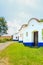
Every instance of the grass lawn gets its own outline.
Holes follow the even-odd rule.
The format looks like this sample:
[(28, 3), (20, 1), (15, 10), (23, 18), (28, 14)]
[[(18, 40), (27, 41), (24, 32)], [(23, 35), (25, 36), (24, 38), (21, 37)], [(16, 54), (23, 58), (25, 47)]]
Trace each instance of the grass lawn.
[(22, 43), (14, 42), (16, 43), (12, 44), (8, 47), (2, 51), (0, 51), (0, 59), (5, 57), (6, 59), (6, 56), (9, 60), (9, 62), (10, 64), (8, 65), (43, 65), (43, 47), (37, 48), (32, 48), (24, 46)]

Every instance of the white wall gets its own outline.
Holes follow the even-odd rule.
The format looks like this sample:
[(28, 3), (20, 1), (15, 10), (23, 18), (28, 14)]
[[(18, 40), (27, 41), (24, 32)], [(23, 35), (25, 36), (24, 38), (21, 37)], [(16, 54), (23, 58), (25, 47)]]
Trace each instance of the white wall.
[(21, 29), (19, 32), (19, 41), (23, 41), (23, 31)]
[[(18, 33), (15, 33), (13, 36), (13, 40), (18, 40)], [(16, 39), (16, 37), (17, 37), (17, 38)]]
[[(38, 31), (38, 42), (43, 42), (42, 37), (42, 35), (43, 23), (40, 23), (34, 20), (32, 20), (31, 22), (30, 20), (28, 27), (26, 28), (25, 29), (23, 33), (23, 42), (33, 42), (33, 33), (34, 31)], [(26, 32), (28, 32), (28, 36), (26, 36)]]

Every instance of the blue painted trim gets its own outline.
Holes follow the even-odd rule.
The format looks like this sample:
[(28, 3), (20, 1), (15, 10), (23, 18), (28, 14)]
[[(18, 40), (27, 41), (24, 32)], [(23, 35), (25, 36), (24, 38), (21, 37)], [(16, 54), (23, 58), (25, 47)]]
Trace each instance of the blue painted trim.
[[(34, 46), (34, 42), (24, 42), (22, 43), (26, 46)], [(38, 42), (37, 46), (39, 47), (43, 46), (43, 42)]]
[(12, 40), (15, 41), (19, 41), (17, 40)]
[(38, 46), (41, 47), (39, 46), (43, 46), (43, 42), (38, 42)]
[(23, 41), (19, 41), (19, 43), (23, 43)]
[(26, 46), (34, 46), (34, 43), (32, 42), (24, 42), (22, 43)]

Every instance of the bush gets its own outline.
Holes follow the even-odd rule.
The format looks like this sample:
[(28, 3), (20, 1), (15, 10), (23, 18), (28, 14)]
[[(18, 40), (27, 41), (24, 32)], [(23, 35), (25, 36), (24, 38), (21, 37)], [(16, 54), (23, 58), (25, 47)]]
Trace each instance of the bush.
[(6, 39), (5, 38), (1, 38), (0, 41), (0, 43), (6, 42)]
[(0, 38), (0, 43), (3, 43), (7, 41), (12, 41), (12, 39), (10, 38)]
[(6, 41), (12, 41), (12, 39), (10, 38), (6, 38)]

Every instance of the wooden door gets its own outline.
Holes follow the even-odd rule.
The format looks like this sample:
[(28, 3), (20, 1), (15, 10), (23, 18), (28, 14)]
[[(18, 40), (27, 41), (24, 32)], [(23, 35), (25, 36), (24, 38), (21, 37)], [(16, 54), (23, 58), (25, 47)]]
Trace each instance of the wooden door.
[(34, 32), (34, 46), (37, 46), (38, 44), (38, 31)]

